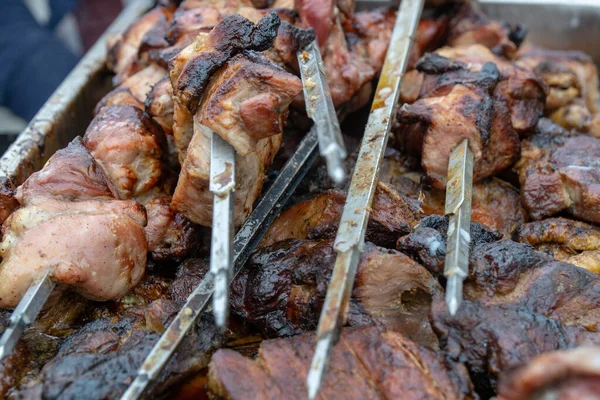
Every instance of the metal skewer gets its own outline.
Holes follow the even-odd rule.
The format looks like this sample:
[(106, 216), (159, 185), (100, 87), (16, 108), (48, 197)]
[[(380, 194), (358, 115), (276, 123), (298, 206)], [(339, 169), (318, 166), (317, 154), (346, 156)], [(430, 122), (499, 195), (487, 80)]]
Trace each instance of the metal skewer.
[(318, 132), (320, 154), (326, 161), (328, 174), (335, 184), (341, 184), (345, 179), (345, 172), (343, 161), (347, 155), (334, 105), (331, 96), (327, 78), (324, 69), (322, 59), (317, 42), (313, 39), (306, 47), (298, 51), (297, 56), (299, 63), (307, 114), (313, 120)]
[(356, 272), (357, 263), (364, 244), (364, 237), (371, 205), (376, 187), (379, 172), (393, 118), (392, 115), (396, 105), (400, 89), (401, 80), (407, 64), (409, 53), (424, 4), (424, 0), (403, 0), (400, 5), (394, 28), (371, 110), (344, 208), (334, 246), (337, 256), (332, 276), (320, 318), (317, 334), (317, 344), (307, 379), (309, 400), (316, 397), (323, 382), (332, 348), (339, 338), (340, 331), (345, 319)]
[(214, 195), (210, 265), (210, 272), (214, 280), (213, 313), (217, 326), (222, 329), (226, 329), (229, 313), (229, 283), (232, 272), (234, 220), (235, 161), (235, 149), (217, 134), (213, 132), (211, 142), (210, 179), (209, 189)]
[(446, 290), (446, 302), (451, 315), (455, 315), (461, 303), (463, 282), (468, 275), (468, 268), (470, 244), (470, 224), (471, 214), (473, 169), (474, 157), (467, 140), (465, 139), (451, 151), (448, 165), (445, 212), (449, 217), (444, 275), (447, 279)]
[[(318, 137), (314, 127), (303, 139), (295, 153), (287, 162), (277, 178), (235, 236), (232, 274), (228, 278), (228, 284), (232, 281), (242, 268), (274, 219), (313, 163), (317, 156)], [(214, 282), (211, 276), (206, 276), (188, 298), (185, 304), (151, 351), (140, 368), (133, 382), (120, 399), (125, 400), (139, 399), (147, 387), (160, 373), (172, 356), (183, 339), (196, 320), (207, 308), (214, 289)]]
[(34, 321), (43, 307), (56, 285), (51, 276), (51, 271), (49, 270), (33, 282), (13, 312), (10, 318), (10, 323), (0, 339), (0, 362), (11, 353), (27, 327)]

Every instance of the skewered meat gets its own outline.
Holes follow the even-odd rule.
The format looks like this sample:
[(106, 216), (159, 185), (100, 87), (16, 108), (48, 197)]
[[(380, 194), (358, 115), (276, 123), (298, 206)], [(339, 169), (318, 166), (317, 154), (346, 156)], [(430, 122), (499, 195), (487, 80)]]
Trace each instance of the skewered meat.
[[(334, 264), (336, 254), (330, 241), (286, 240), (258, 250), (252, 256), (249, 267), (243, 270), (232, 286), (232, 311), (257, 328), (267, 337), (290, 336), (316, 329)], [(403, 254), (393, 250), (387, 250), (367, 243), (358, 265), (356, 279), (350, 304), (348, 322), (351, 326), (380, 325), (403, 334), (412, 340), (436, 349), (437, 341), (426, 318), (432, 299), (440, 296), (441, 288), (435, 279), (422, 267)]]
[[(412, 342), (401, 335), (393, 332), (382, 332), (374, 328), (361, 329), (347, 329), (342, 332), (340, 340), (332, 352), (331, 365), (318, 398), (371, 399), (398, 398), (459, 399), (472, 398), (469, 378), (460, 365), (448, 364), (434, 352)], [(209, 366), (209, 393), (218, 398), (226, 398), (234, 400), (265, 398), (305, 399), (307, 395), (305, 382), (313, 352), (314, 336), (308, 334), (293, 338), (270, 340), (262, 342), (257, 359), (253, 361), (232, 350), (218, 350), (214, 355)], [(241, 375), (248, 379), (240, 379)]]
[(449, 26), (449, 30), (448, 45), (457, 47), (474, 44), (480, 44), (486, 46), (496, 54), (508, 57), (514, 56), (517, 49), (524, 39), (527, 33), (525, 27), (519, 24), (512, 26), (506, 23), (490, 19), (489, 17), (482, 12), (476, 3), (465, 3), (451, 20)]
[[(24, 398), (39, 399), (90, 398), (116, 399), (121, 396), (140, 365), (178, 308), (172, 301), (162, 299), (145, 306), (133, 308), (118, 318), (101, 318), (89, 323), (70, 335), (62, 345), (57, 355), (45, 365), (37, 381), (20, 391), (19, 395)], [(202, 316), (197, 330), (193, 330), (183, 341), (182, 348), (158, 379), (159, 383), (151, 388), (148, 395), (152, 397), (164, 395), (168, 388), (186, 379), (207, 365), (212, 353), (222, 340), (210, 318)]]
[(500, 382), (498, 400), (551, 399), (592, 399), (600, 397), (600, 367), (597, 362), (600, 355), (600, 347), (583, 346), (576, 349), (560, 351), (540, 355), (536, 357), (527, 365), (512, 372)]
[[(417, 63), (417, 72), (410, 76), (403, 99), (407, 101), (411, 98), (419, 99), (410, 104), (405, 104), (398, 112), (399, 128), (396, 135), (405, 152), (421, 154), (421, 164), (432, 186), (445, 189), (449, 152), (464, 139), (468, 139), (470, 147), (474, 154), (474, 182), (506, 169), (515, 162), (519, 153), (519, 135), (526, 135), (535, 128), (545, 100), (545, 86), (535, 76), (514, 66), (509, 73), (503, 72), (503, 68), (492, 62), (482, 64), (467, 64), (435, 54), (428, 54)], [(480, 46), (481, 51), (488, 50)]]
[(46, 199), (15, 211), (3, 224), (3, 240), (0, 246), (0, 251), (3, 259), (0, 265), (0, 307), (15, 307), (35, 278), (46, 270), (52, 270), (52, 277), (56, 282), (70, 286), (85, 297), (100, 301), (118, 298), (123, 295), (140, 280), (146, 265), (147, 243), (143, 228), (146, 223), (146, 216), (143, 208), (139, 203), (131, 201), (100, 201), (88, 200), (76, 202), (68, 202)]
[[(337, 231), (345, 201), (346, 195), (339, 191), (329, 191), (314, 198), (295, 205), (280, 214), (265, 234), (261, 245), (266, 246), (282, 240), (293, 238), (302, 239), (333, 239)], [(380, 183), (377, 188), (373, 202), (366, 233), (366, 240), (383, 247), (394, 248), (397, 238), (410, 232), (420, 219), (419, 206), (417, 201), (404, 197), (389, 187)]]
[(173, 91), (169, 75), (166, 76), (154, 84), (145, 99), (145, 110), (161, 127), (167, 136), (168, 137), (172, 137), (173, 133), (173, 114), (174, 110)]
[(589, 136), (568, 132), (547, 120), (542, 120), (538, 126), (537, 134), (522, 142), (521, 158), (514, 168), (519, 174), (522, 202), (531, 217), (536, 220), (552, 216), (560, 212), (565, 211), (582, 220), (600, 223), (600, 205), (597, 188), (600, 177), (600, 140)]
[(160, 142), (164, 139), (159, 127), (138, 108), (128, 105), (111, 105), (102, 108), (88, 128), (83, 140), (86, 147), (98, 163), (109, 176), (120, 198), (128, 199), (147, 191), (156, 185), (161, 176), (161, 146)]
[(548, 254), (557, 260), (566, 262), (586, 269), (600, 275), (600, 229), (596, 227), (579, 221), (575, 221), (563, 218), (550, 218), (545, 220), (528, 223), (520, 227), (515, 236), (515, 240), (531, 245), (538, 250)]

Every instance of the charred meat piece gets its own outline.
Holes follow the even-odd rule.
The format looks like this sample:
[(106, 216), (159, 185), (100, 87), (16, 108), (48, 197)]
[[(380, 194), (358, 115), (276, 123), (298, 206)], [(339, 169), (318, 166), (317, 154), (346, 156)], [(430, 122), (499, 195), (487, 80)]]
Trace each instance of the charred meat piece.
[(498, 400), (552, 399), (591, 399), (600, 397), (600, 367), (597, 361), (600, 356), (600, 348), (593, 346), (583, 346), (576, 349), (559, 351), (540, 355), (534, 358), (530, 363), (512, 372), (500, 380)]
[(547, 120), (542, 120), (538, 126), (537, 134), (522, 142), (521, 157), (515, 168), (519, 175), (523, 205), (533, 219), (538, 220), (566, 211), (579, 219), (600, 224), (600, 193), (598, 187), (600, 180), (600, 140), (586, 135), (570, 133)]
[(107, 174), (112, 182), (120, 198), (128, 199), (148, 191), (157, 184), (162, 172), (161, 159), (161, 144), (164, 140), (164, 135), (158, 126), (139, 109), (129, 105), (111, 105), (103, 107), (88, 127), (83, 140), (84, 144), (94, 158)]
[[(315, 330), (324, 300), (335, 261), (336, 254), (332, 247), (332, 241), (313, 241), (292, 239), (257, 250), (252, 257), (248, 268), (244, 269), (234, 282), (232, 288), (232, 311), (269, 337), (290, 336)], [(437, 341), (427, 321), (427, 316), (432, 299), (441, 294), (441, 288), (435, 279), (422, 267), (405, 255), (393, 250), (387, 250), (368, 243), (361, 255), (349, 310), (349, 324), (353, 326), (380, 324), (391, 330), (400, 332), (413, 340), (433, 348), (437, 348)]]
[(136, 285), (145, 270), (147, 245), (144, 229), (146, 217), (143, 207), (135, 201), (92, 201), (68, 202), (46, 199), (15, 211), (3, 224), (3, 240), (0, 246), (3, 261), (0, 265), (0, 307), (14, 307), (37, 276), (47, 270), (52, 270), (52, 278), (57, 282), (68, 286), (89, 299), (101, 301), (119, 298)]
[[(416, 99), (413, 103), (404, 105), (398, 112), (399, 125), (396, 135), (402, 149), (411, 154), (421, 154), (421, 164), (431, 184), (440, 189), (445, 188), (448, 158), (452, 149), (464, 139), (468, 139), (475, 158), (474, 182), (490, 176), (510, 166), (517, 160), (519, 153), (519, 137), (532, 132), (543, 107), (545, 96), (545, 86), (533, 75), (516, 67), (505, 73), (494, 61), (482, 64), (467, 64), (435, 54), (426, 54), (417, 65), (417, 72), (410, 75), (408, 85), (403, 88), (405, 101)], [(483, 46), (480, 51), (488, 51)]]
[[(337, 232), (346, 197), (345, 193), (338, 191), (329, 191), (314, 198), (295, 205), (280, 214), (266, 233), (260, 245), (266, 246), (282, 240), (293, 238), (302, 239), (333, 239)], [(384, 184), (380, 183), (377, 188), (369, 218), (365, 240), (384, 247), (394, 248), (397, 238), (410, 233), (421, 217), (418, 202), (413, 199), (406, 198)]]
[[(146, 306), (131, 308), (117, 318), (101, 318), (87, 324), (68, 337), (61, 346), (56, 356), (45, 365), (38, 379), (26, 387), (21, 388), (17, 394), (24, 398), (40, 400), (75, 398), (118, 399), (123, 393), (164, 329), (178, 310), (178, 306), (169, 300), (160, 299)], [(186, 336), (180, 349), (147, 393), (151, 397), (162, 397), (172, 388), (208, 365), (212, 352), (223, 342), (210, 318), (203, 316), (200, 320), (196, 329)]]
[(589, 224), (564, 218), (550, 218), (545, 220), (528, 223), (520, 227), (515, 236), (515, 240), (528, 244), (560, 261), (566, 262), (588, 270), (600, 275), (600, 229)]
[(486, 46), (496, 54), (508, 57), (514, 56), (517, 49), (526, 37), (526, 28), (518, 24), (513, 26), (502, 22), (491, 19), (481, 11), (476, 3), (465, 3), (451, 20), (449, 26), (448, 45), (457, 47), (474, 44), (480, 44)]
[(21, 205), (27, 205), (44, 199), (48, 197), (56, 199), (69, 201), (76, 200), (103, 199), (110, 200), (115, 198), (114, 188), (102, 169), (83, 145), (81, 138), (77, 137), (65, 148), (59, 150), (48, 160), (43, 169), (31, 175), (17, 190), (16, 198)]
[[(400, 398), (457, 399), (472, 398), (470, 380), (461, 365), (448, 364), (434, 352), (412, 342), (401, 335), (393, 332), (382, 332), (375, 328), (360, 329), (346, 329), (342, 332), (340, 340), (333, 350), (331, 358), (331, 367), (320, 392), (321, 398), (370, 399)], [(208, 392), (217, 398), (226, 398), (234, 400), (269, 398), (305, 399), (307, 395), (305, 382), (314, 348), (314, 336), (309, 334), (287, 339), (268, 340), (262, 343), (256, 360), (251, 360), (232, 350), (220, 350), (215, 353), (209, 366)], [(240, 379), (241, 375), (248, 379)]]

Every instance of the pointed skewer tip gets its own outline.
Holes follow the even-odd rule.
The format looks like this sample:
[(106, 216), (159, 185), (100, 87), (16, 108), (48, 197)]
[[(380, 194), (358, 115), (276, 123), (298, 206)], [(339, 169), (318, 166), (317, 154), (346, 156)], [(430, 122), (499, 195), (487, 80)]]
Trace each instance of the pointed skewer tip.
[(449, 312), (453, 316), (455, 316), (460, 306), (462, 299), (462, 278), (456, 275), (454, 275), (448, 278), (446, 288), (446, 302)]
[(6, 349), (4, 345), (0, 346), (0, 361), (1, 363), (6, 356), (7, 356)]

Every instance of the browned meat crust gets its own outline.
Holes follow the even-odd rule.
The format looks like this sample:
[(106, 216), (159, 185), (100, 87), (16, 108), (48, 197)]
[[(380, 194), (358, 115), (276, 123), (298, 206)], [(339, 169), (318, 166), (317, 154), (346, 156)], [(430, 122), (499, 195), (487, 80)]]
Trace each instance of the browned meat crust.
[[(339, 343), (333, 349), (330, 369), (320, 393), (321, 398), (368, 399), (414, 398), (443, 399), (455, 399), (478, 398), (471, 392), (469, 378), (460, 365), (448, 364), (434, 352), (416, 344), (394, 332), (382, 332), (374, 328), (362, 329), (348, 329), (343, 331)], [(263, 341), (257, 359), (253, 361), (231, 350), (220, 350), (216, 352), (210, 364), (208, 389), (214, 397), (236, 400), (267, 398), (305, 399), (307, 395), (305, 382), (313, 351), (314, 335), (303, 335), (294, 338)]]

